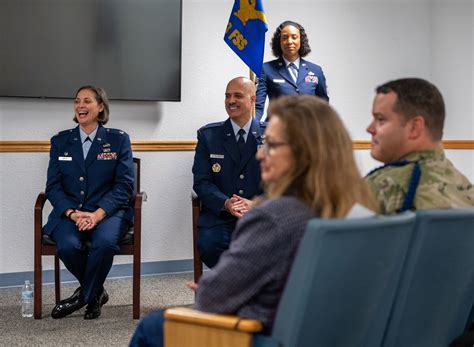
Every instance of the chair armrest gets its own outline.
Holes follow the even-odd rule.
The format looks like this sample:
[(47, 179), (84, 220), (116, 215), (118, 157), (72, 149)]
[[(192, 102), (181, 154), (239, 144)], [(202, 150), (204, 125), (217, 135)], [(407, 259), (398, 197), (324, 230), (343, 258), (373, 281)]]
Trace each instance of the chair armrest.
[(143, 201), (146, 201), (146, 193), (144, 192), (139, 192), (135, 194), (132, 201), (133, 201), (133, 206), (135, 214), (138, 211), (136, 210), (141, 210)]
[(40, 210), (42, 210), (46, 201), (46, 197), (45, 192), (40, 192), (37, 197), (34, 208), (35, 208), (35, 211)]
[(40, 192), (37, 197), (34, 208), (34, 237), (35, 253), (41, 254), (42, 235), (43, 217), (42, 215), (44, 206), (46, 201), (46, 196), (44, 192)]
[(39, 234), (41, 238), (42, 220), (42, 214), (43, 210), (46, 200), (46, 196), (44, 192), (40, 192), (37, 197), (34, 208), (34, 222), (35, 234), (39, 233)]
[[(141, 245), (141, 227), (142, 207), (143, 201), (146, 201), (146, 193), (144, 192), (139, 192), (134, 195), (134, 196), (132, 201), (134, 213), (134, 245)], [(142, 247), (138, 247), (138, 251), (140, 248)]]
[(188, 308), (172, 308), (166, 310), (164, 314), (165, 318), (168, 320), (176, 321), (198, 325), (238, 331), (248, 333), (257, 333), (263, 330), (263, 326), (259, 320), (243, 319), (240, 317), (232, 315), (222, 315), (203, 312)]

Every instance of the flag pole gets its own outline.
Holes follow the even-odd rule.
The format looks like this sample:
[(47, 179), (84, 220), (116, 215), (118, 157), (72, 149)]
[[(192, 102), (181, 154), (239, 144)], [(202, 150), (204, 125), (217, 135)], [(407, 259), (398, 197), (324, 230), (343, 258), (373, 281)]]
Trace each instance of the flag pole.
[[(249, 78), (254, 84), (256, 87), (257, 83), (256, 74), (250, 69), (249, 70)], [(252, 117), (255, 117), (256, 115), (256, 105), (254, 102), (252, 109)]]

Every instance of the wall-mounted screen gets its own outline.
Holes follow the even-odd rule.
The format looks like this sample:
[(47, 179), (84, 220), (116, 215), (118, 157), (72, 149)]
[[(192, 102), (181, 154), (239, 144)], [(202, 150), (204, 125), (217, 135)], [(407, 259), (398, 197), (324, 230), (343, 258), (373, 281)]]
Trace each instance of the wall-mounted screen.
[(79, 86), (91, 84), (104, 87), (110, 99), (135, 100), (180, 101), (181, 92), (181, 0), (0, 0), (0, 96), (55, 98), (71, 98)]

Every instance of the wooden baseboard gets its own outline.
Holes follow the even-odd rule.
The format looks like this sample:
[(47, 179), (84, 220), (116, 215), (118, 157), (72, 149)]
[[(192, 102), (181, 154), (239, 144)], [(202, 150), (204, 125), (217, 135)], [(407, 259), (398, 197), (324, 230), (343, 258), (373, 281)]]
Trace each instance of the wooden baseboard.
[[(196, 140), (137, 140), (132, 142), (132, 147), (134, 152), (179, 151), (195, 151)], [(49, 152), (50, 146), (49, 141), (0, 141), (0, 152)], [(474, 140), (445, 140), (443, 143), (445, 149), (468, 150), (474, 150)], [(361, 150), (366, 150), (370, 149), (370, 140), (353, 140), (354, 149)]]

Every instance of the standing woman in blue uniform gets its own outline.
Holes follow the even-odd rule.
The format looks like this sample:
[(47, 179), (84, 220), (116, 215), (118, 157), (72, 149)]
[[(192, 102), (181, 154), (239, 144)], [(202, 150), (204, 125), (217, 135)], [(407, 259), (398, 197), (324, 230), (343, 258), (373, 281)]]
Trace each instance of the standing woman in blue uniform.
[(112, 265), (114, 255), (119, 252), (118, 243), (133, 222), (133, 213), (129, 204), (134, 188), (134, 173), (132, 152), (129, 136), (122, 131), (103, 127), (109, 119), (109, 105), (105, 90), (92, 86), (83, 86), (77, 91), (74, 103), (74, 121), (79, 125), (72, 129), (63, 131), (52, 137), (46, 187), (46, 196), (54, 207), (42, 231), (56, 241), (58, 255), (70, 272), (76, 277), (80, 284), (72, 296), (62, 301), (53, 308), (52, 318), (62, 318), (87, 305), (83, 319), (94, 319), (100, 316), (102, 305), (108, 301), (108, 295), (103, 286), (105, 279)]
[(291, 21), (286, 21), (279, 25), (274, 34), (271, 41), (272, 54), (278, 59), (267, 62), (263, 65), (263, 72), (258, 82), (258, 86), (256, 94), (256, 116), (257, 120), (262, 120), (264, 109), (267, 96), (270, 100), (285, 95), (315, 95), (329, 101), (326, 85), (326, 80), (321, 67), (304, 59), (311, 51), (305, 29), (298, 23)]

